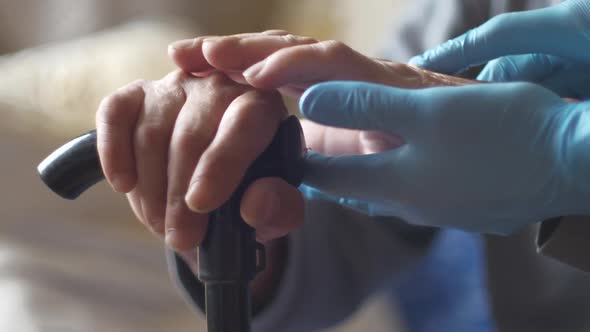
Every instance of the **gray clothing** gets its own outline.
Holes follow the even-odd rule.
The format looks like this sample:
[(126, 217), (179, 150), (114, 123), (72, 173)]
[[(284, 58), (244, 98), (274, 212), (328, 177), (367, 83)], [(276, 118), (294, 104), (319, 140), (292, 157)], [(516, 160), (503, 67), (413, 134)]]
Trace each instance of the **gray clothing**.
[[(428, 228), (410, 226), (392, 218), (371, 218), (326, 201), (311, 199), (306, 202), (305, 226), (288, 237), (289, 253), (282, 281), (272, 301), (254, 320), (254, 331), (267, 331), (296, 332), (313, 331), (333, 325), (347, 317), (372, 294), (386, 288), (421, 259), (428, 250), (436, 231)], [(535, 242), (539, 225), (535, 225), (510, 236), (484, 236), (488, 287), (492, 310), (498, 330), (503, 332), (590, 331), (590, 277), (577, 269), (538, 254)], [(484, 22), (489, 18), (502, 12), (537, 8), (549, 5), (551, 0), (525, 1), (461, 0), (419, 0), (414, 2), (404, 22), (397, 28), (390, 44), (385, 50), (392, 59), (402, 61)], [(582, 227), (575, 217), (543, 222), (538, 238), (539, 250), (582, 268), (590, 268), (589, 260), (573, 252), (563, 245), (574, 234), (575, 243), (586, 246), (583, 234), (590, 234), (590, 226)], [(196, 304), (202, 301), (202, 288), (181, 258), (170, 255), (171, 270), (191, 301)], [(572, 232), (572, 224), (579, 228)]]

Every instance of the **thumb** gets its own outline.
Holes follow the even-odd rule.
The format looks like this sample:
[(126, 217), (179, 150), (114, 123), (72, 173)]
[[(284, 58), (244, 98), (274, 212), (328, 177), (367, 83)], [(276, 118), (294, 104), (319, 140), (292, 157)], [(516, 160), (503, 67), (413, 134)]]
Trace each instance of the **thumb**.
[[(359, 210), (367, 212), (370, 207), (361, 201), (379, 202), (396, 197), (402, 185), (400, 170), (404, 169), (400, 157), (403, 153), (404, 147), (383, 153), (367, 155), (333, 156), (327, 156), (312, 152), (308, 153), (305, 161), (303, 181), (305, 185), (315, 188), (331, 199)], [(386, 186), (382, 185), (384, 181), (388, 182)]]

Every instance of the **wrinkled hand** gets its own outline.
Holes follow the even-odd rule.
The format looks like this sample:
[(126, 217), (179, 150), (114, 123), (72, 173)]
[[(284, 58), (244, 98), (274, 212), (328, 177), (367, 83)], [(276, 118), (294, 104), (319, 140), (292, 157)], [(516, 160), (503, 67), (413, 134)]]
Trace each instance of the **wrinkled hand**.
[(493, 18), (481, 26), (420, 55), (412, 59), (411, 63), (427, 69), (449, 74), (490, 61), (477, 79), (498, 82), (511, 81), (525, 81), (538, 83), (553, 91), (561, 96), (576, 99), (583, 99), (590, 96), (590, 30), (590, 2), (583, 0), (570, 0), (555, 6), (531, 11), (503, 14)]
[(213, 70), (223, 71), (238, 82), (264, 89), (280, 89), (290, 95), (299, 97), (306, 88), (316, 83), (335, 80), (350, 80), (370, 82), (406, 88), (418, 88), (443, 85), (460, 85), (474, 82), (465, 79), (442, 75), (403, 64), (364, 56), (341, 42), (335, 41), (318, 41), (309, 37), (296, 36), (280, 30), (272, 30), (261, 33), (252, 33), (218, 37), (202, 37), (179, 41), (170, 45), (169, 54), (176, 64), (185, 71), (204, 75)]
[[(279, 94), (275, 92), (263, 92), (237, 84), (218, 72), (201, 79), (177, 70), (158, 81), (138, 81), (125, 86), (103, 100), (96, 115), (98, 152), (106, 178), (115, 190), (126, 193), (132, 209), (143, 224), (155, 233), (165, 236), (167, 244), (179, 251), (196, 247), (203, 238), (207, 225), (207, 213), (218, 207), (228, 199), (239, 183), (246, 169), (267, 146), (287, 113)], [(266, 241), (282, 236), (299, 226), (303, 221), (303, 200), (298, 190), (279, 178), (262, 178), (253, 183), (244, 194), (241, 206), (241, 213), (245, 221), (256, 229), (259, 240)]]
[(317, 154), (309, 155), (304, 182), (343, 204), (369, 214), (397, 216), (411, 223), (445, 227), (454, 227), (478, 232), (509, 233), (525, 225), (553, 217), (590, 211), (587, 169), (590, 165), (590, 103), (566, 103), (549, 90), (529, 83), (508, 83), (407, 90), (359, 82), (330, 82), (319, 84), (307, 90), (299, 105), (305, 117), (324, 125), (363, 130), (377, 130), (400, 135), (407, 144), (385, 152), (370, 155), (328, 157)]
[[(260, 33), (250, 33), (219, 37), (205, 36), (176, 42), (170, 45), (169, 54), (176, 64), (185, 71), (205, 76), (214, 71), (223, 71), (236, 82), (264, 89), (277, 89), (290, 96), (300, 97), (304, 90), (315, 83), (334, 80), (349, 80), (364, 81), (408, 88), (418, 88), (430, 86), (470, 84), (474, 81), (434, 73), (403, 64), (365, 56), (355, 51), (343, 43), (335, 41), (318, 41), (310, 37), (296, 36), (281, 30), (272, 30)], [(388, 150), (403, 143), (396, 135), (372, 131), (344, 130), (322, 126), (303, 121), (303, 125), (307, 143), (312, 150), (332, 155), (374, 153)]]

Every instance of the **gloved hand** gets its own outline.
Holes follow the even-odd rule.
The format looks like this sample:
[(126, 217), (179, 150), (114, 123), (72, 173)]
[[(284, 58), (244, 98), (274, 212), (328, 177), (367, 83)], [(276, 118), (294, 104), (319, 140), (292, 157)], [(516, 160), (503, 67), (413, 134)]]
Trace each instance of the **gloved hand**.
[(509, 233), (523, 226), (557, 216), (590, 212), (590, 103), (567, 103), (549, 90), (530, 83), (507, 83), (408, 90), (360, 82), (328, 82), (313, 86), (301, 97), (300, 108), (306, 117), (323, 125), (364, 130), (378, 130), (401, 136), (406, 144), (385, 152), (362, 156), (356, 155), (329, 157), (314, 153), (309, 154), (304, 182), (345, 205), (369, 214), (396, 216), (415, 224), (458, 228), (477, 232)]
[(497, 82), (504, 81), (522, 81), (535, 82), (542, 85), (563, 97), (582, 99), (590, 97), (590, 2), (586, 0), (570, 0), (554, 6), (532, 11), (502, 14), (493, 18), (484, 24), (419, 56), (413, 58), (410, 62), (415, 65), (443, 73), (455, 73), (463, 69), (490, 61), (477, 79)]

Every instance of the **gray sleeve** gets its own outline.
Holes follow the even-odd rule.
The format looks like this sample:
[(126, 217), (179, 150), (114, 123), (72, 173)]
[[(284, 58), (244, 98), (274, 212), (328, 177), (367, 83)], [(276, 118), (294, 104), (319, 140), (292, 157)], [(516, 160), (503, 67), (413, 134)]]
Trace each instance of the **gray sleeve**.
[(584, 216), (569, 216), (545, 221), (541, 224), (537, 238), (537, 251), (543, 255), (554, 258), (571, 266), (586, 272), (590, 273), (590, 255), (585, 254), (590, 252), (590, 217)]
[[(434, 230), (409, 226), (397, 220), (388, 218), (372, 218), (344, 208), (334, 203), (321, 200), (308, 200), (306, 206), (306, 215), (304, 227), (290, 236), (287, 261), (282, 280), (271, 302), (253, 319), (254, 331), (279, 331), (288, 332), (311, 331), (328, 327), (341, 321), (358, 308), (368, 296), (389, 284), (400, 272), (405, 270), (424, 254), (428, 248), (434, 235)], [(191, 271), (179, 257), (169, 256), (172, 274), (190, 302), (202, 308), (203, 295), (202, 287)]]
[(414, 56), (483, 23), (487, 20), (495, 9), (493, 5), (499, 1), (481, 0), (418, 0), (410, 2), (411, 4), (405, 11), (404, 15), (397, 15), (403, 18), (392, 26), (392, 32), (380, 52), (380, 56), (396, 61), (405, 62)]

